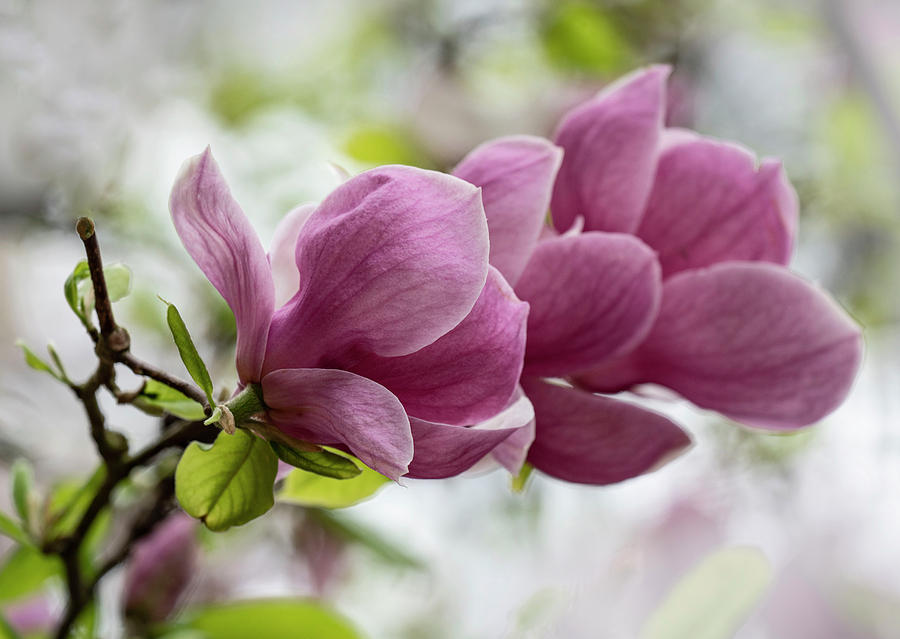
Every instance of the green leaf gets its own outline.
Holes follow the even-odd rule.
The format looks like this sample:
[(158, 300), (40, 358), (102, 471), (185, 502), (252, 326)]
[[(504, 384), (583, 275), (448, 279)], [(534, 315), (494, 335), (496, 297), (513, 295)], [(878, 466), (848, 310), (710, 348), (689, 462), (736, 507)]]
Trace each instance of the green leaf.
[[(90, 317), (95, 305), (95, 300), (88, 262), (82, 259), (77, 265), (66, 281), (64, 287), (65, 296), (69, 305), (85, 326), (91, 326)], [(131, 290), (131, 270), (127, 265), (120, 263), (110, 263), (103, 268), (108, 296), (111, 302), (119, 301), (128, 295)]]
[(355, 521), (351, 521), (345, 514), (317, 508), (310, 508), (305, 511), (307, 516), (311, 517), (323, 527), (335, 535), (351, 543), (358, 544), (373, 553), (384, 561), (407, 568), (422, 569), (424, 565), (421, 560), (409, 554), (371, 529)]
[(0, 602), (10, 601), (27, 595), (39, 589), (49, 578), (62, 575), (62, 565), (58, 558), (44, 555), (36, 548), (21, 546), (8, 555), (0, 570)]
[(641, 639), (730, 639), (760, 601), (772, 578), (772, 569), (767, 559), (758, 549), (747, 547), (732, 547), (718, 550), (705, 558), (675, 586), (645, 624), (640, 635)]
[(105, 266), (103, 270), (106, 283), (108, 296), (111, 302), (116, 302), (128, 296), (131, 291), (132, 273), (130, 268), (126, 265), (122, 263), (112, 263)]
[(23, 545), (33, 545), (24, 529), (15, 521), (10, 517), (4, 513), (0, 512), (0, 533), (17, 542)]
[(32, 514), (31, 503), (34, 499), (33, 494), (33, 471), (28, 461), (22, 458), (14, 462), (11, 469), (12, 481), (12, 495), (14, 504), (17, 512), (23, 524), (24, 530), (31, 530)]
[(44, 538), (49, 540), (67, 535), (74, 531), (89, 505), (105, 480), (105, 469), (101, 466), (86, 480), (66, 480), (54, 487), (50, 494), (45, 507), (45, 529)]
[(306, 471), (334, 479), (349, 479), (359, 476), (362, 471), (348, 458), (326, 450), (312, 451), (300, 451), (270, 440), (270, 445), (281, 460), (288, 464)]
[(211, 406), (216, 404), (213, 398), (213, 385), (207, 367), (200, 356), (184, 322), (175, 306), (167, 302), (167, 322), (182, 360), (188, 372), (192, 378), (205, 393)]
[(158, 415), (164, 412), (186, 420), (195, 421), (200, 421), (206, 418), (203, 408), (200, 404), (180, 392), (152, 379), (148, 379), (140, 394), (133, 403), (142, 410), (149, 413)]
[(274, 505), (273, 486), (277, 470), (277, 457), (264, 440), (239, 429), (232, 436), (221, 431), (212, 447), (205, 448), (195, 441), (186, 449), (177, 467), (175, 477), (177, 499), (188, 514), (203, 521), (210, 530), (221, 531), (233, 526), (243, 524), (267, 512)]
[(608, 15), (598, 6), (581, 0), (557, 4), (543, 26), (543, 45), (549, 60), (558, 67), (569, 70), (593, 72), (603, 74), (614, 74), (629, 66), (633, 56), (628, 43), (619, 33), (617, 28)]
[(351, 506), (373, 495), (377, 490), (391, 480), (367, 467), (363, 467), (359, 475), (351, 479), (335, 479), (299, 470), (292, 471), (287, 477), (278, 496), (279, 501), (307, 506), (330, 508), (341, 508)]
[(86, 311), (83, 298), (80, 294), (79, 288), (79, 284), (84, 281), (90, 279), (90, 272), (87, 260), (82, 260), (76, 266), (66, 280), (64, 286), (64, 291), (65, 297), (70, 307), (86, 327), (91, 325), (89, 315)]
[(190, 615), (184, 626), (203, 632), (207, 639), (280, 639), (288, 637), (292, 639), (362, 639), (360, 635), (348, 621), (319, 602), (296, 599), (270, 599), (239, 602), (208, 607)]
[(63, 381), (61, 376), (46, 362), (38, 356), (21, 340), (17, 340), (15, 344), (22, 349), (26, 364), (31, 368), (38, 371), (47, 373), (59, 380)]

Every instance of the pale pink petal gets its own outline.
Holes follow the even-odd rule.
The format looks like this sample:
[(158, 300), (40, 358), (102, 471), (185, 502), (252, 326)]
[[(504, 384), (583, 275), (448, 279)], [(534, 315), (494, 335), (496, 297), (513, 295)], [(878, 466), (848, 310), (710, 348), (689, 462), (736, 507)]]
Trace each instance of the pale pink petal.
[(228, 304), (235, 316), (237, 329), (237, 369), (242, 382), (257, 381), (260, 376), (269, 326), (274, 307), (274, 286), (265, 252), (254, 230), (230, 192), (208, 147), (205, 152), (188, 160), (181, 169), (170, 197), (170, 208), (175, 227), (187, 251)]
[(435, 342), (412, 354), (392, 359), (364, 353), (353, 362), (340, 362), (341, 367), (374, 380), (391, 390), (401, 401), (409, 414), (428, 421), (459, 425), (471, 424), (491, 417), (507, 405), (517, 386), (525, 348), (525, 333), (528, 305), (518, 299), (498, 271), (491, 266), (485, 288), (469, 315), (457, 326)]
[(330, 369), (281, 369), (269, 373), (262, 378), (263, 401), (269, 409), (268, 418), (281, 430), (295, 438), (317, 444), (345, 447), (369, 467), (395, 480), (405, 474), (413, 453), (413, 445), (409, 421), (401, 403), (392, 393), (376, 382), (346, 371)]
[(515, 285), (537, 243), (539, 234), (547, 215), (553, 183), (562, 158), (562, 150), (542, 138), (527, 136), (512, 136), (491, 141), (480, 146), (467, 155), (453, 171), (454, 175), (482, 188), (482, 197), (490, 235), (490, 263), (500, 271), (510, 284)]
[(305, 204), (297, 207), (288, 213), (277, 226), (274, 232), (270, 248), (269, 258), (275, 289), (275, 308), (280, 307), (292, 297), (299, 288), (300, 276), (295, 257), (296, 247), (299, 234), (306, 221), (316, 208), (316, 204)]
[(571, 482), (602, 485), (619, 482), (654, 470), (684, 451), (690, 445), (690, 439), (678, 426), (662, 415), (616, 399), (592, 394), (575, 388), (559, 386), (536, 378), (523, 378), (523, 387), (535, 408), (536, 436), (528, 454), (528, 461), (544, 473)]
[(731, 262), (700, 270), (682, 272), (666, 281), (658, 320), (643, 344), (632, 355), (645, 381), (656, 382), (673, 389), (700, 407), (712, 409), (752, 426), (784, 430), (811, 424), (835, 409), (847, 395), (860, 363), (862, 348), (860, 329), (827, 294), (785, 269), (768, 264)]
[(584, 217), (586, 230), (612, 231), (633, 233), (637, 228), (652, 185), (665, 105), (665, 85), (670, 69), (664, 66), (655, 66), (628, 75), (587, 102), (570, 111), (561, 122), (554, 141), (564, 149), (563, 161), (554, 187), (551, 204), (554, 226), (561, 232), (568, 230), (579, 215)]
[(650, 198), (637, 235), (658, 252), (664, 278), (686, 269), (704, 267), (720, 261), (766, 261), (782, 264), (789, 262), (797, 216), (797, 198), (780, 164), (772, 160), (765, 160), (759, 166), (754, 155), (743, 147), (679, 131), (666, 133), (675, 137), (661, 153)]
[(376, 168), (348, 180), (329, 195), (301, 228), (296, 255), (301, 280), (299, 292), (273, 317), (265, 370), (285, 367), (331, 366), (330, 362), (358, 349), (387, 357), (406, 355), (429, 345), (456, 325), (470, 312), (485, 283), (489, 248), (487, 228), (478, 188), (446, 174), (400, 166)]
[(575, 236), (563, 236), (541, 241), (516, 288), (517, 295), (530, 304), (525, 364), (525, 372), (530, 375), (561, 376), (587, 369), (638, 344), (650, 328), (658, 307), (661, 290), (659, 268), (652, 250), (631, 235), (591, 232)]

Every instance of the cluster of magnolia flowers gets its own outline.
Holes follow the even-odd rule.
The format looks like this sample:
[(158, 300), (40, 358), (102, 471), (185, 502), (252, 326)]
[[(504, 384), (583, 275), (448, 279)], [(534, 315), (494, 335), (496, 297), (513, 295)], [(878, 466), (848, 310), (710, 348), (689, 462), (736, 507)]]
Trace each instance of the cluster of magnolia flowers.
[(176, 182), (170, 204), (176, 228), (188, 252), (231, 307), (237, 322), (237, 369), (242, 387), (253, 387), (265, 408), (260, 418), (291, 439), (343, 449), (388, 477), (445, 478), (491, 458), (515, 474), (526, 460), (541, 472), (573, 482), (607, 485), (649, 471), (689, 446), (690, 437), (669, 418), (614, 395), (648, 382), (666, 387), (697, 405), (753, 427), (782, 430), (809, 425), (833, 410), (845, 397), (861, 360), (860, 328), (823, 291), (787, 270), (797, 223), (797, 198), (778, 161), (758, 160), (742, 147), (663, 126), (667, 67), (653, 67), (632, 74), (565, 115), (552, 141), (522, 135), (490, 141), (471, 152), (450, 175), (406, 166), (381, 166), (348, 179), (317, 205), (300, 206), (283, 218), (268, 254), (230, 192), (209, 151), (189, 161)]

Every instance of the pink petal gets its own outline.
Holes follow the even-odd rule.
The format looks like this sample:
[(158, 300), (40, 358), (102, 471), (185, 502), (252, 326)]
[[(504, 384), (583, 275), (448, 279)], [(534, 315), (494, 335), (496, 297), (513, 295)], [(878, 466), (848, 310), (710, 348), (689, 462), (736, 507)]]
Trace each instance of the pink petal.
[(637, 345), (650, 329), (658, 307), (661, 288), (659, 270), (653, 251), (631, 235), (590, 232), (575, 236), (563, 236), (543, 241), (539, 244), (516, 289), (516, 293), (530, 304), (525, 370), (528, 375), (558, 376), (576, 373)]
[(534, 410), (530, 401), (519, 386), (513, 400), (507, 409), (488, 422), (493, 423), (499, 423), (516, 426), (516, 430), (492, 450), (492, 458), (513, 475), (517, 475), (526, 461), (527, 453), (535, 437), (535, 425)]
[(416, 478), (442, 478), (454, 476), (468, 470), (492, 453), (495, 458), (500, 457), (515, 468), (511, 472), (517, 473), (523, 462), (528, 445), (533, 437), (534, 413), (530, 403), (519, 388), (517, 395), (505, 409), (490, 419), (470, 427), (454, 426), (410, 418), (415, 445), (415, 455), (408, 476)]
[(235, 315), (237, 330), (237, 369), (242, 382), (259, 380), (269, 326), (274, 307), (274, 286), (265, 252), (254, 230), (230, 192), (208, 147), (205, 152), (188, 160), (181, 169), (170, 196), (170, 209), (176, 229), (187, 251), (226, 301)]
[(542, 138), (527, 136), (515, 136), (498, 139), (481, 145), (466, 156), (454, 170), (454, 175), (482, 188), (482, 197), (490, 234), (490, 263), (497, 268), (512, 285), (516, 283), (537, 243), (538, 237), (547, 215), (553, 183), (562, 158), (562, 150)]
[(499, 412), (507, 405), (517, 386), (525, 348), (525, 331), (528, 305), (518, 299), (498, 271), (491, 267), (482, 293), (469, 315), (457, 326), (435, 342), (412, 354), (394, 358), (366, 354), (353, 363), (341, 367), (374, 380), (391, 390), (400, 400), (409, 414), (430, 421), (458, 425), (467, 425), (486, 419)]
[(658, 252), (664, 277), (686, 269), (702, 267), (721, 261), (767, 261), (785, 265), (789, 261), (797, 217), (797, 198), (779, 163), (768, 159), (758, 166), (755, 156), (743, 147), (679, 131), (666, 133), (672, 138), (660, 156), (653, 189), (637, 235)]
[(586, 230), (612, 231), (633, 233), (637, 228), (652, 185), (665, 105), (665, 81), (671, 70), (664, 66), (655, 66), (628, 75), (587, 102), (570, 111), (563, 119), (556, 133), (555, 143), (564, 148), (564, 157), (553, 191), (551, 207), (555, 227), (561, 232), (569, 229), (578, 216), (584, 216)]
[(516, 429), (488, 430), (429, 422), (415, 418), (409, 418), (415, 443), (415, 455), (409, 467), (408, 477), (423, 479), (440, 479), (455, 476), (469, 469), (513, 433)]
[(657, 323), (633, 357), (645, 381), (657, 382), (674, 390), (697, 405), (714, 410), (752, 426), (774, 429), (788, 429), (811, 424), (835, 409), (847, 395), (860, 363), (862, 347), (860, 329), (828, 295), (785, 269), (768, 264), (731, 262), (701, 270), (681, 272), (664, 283), (663, 300)]
[(358, 349), (387, 357), (406, 355), (432, 343), (460, 322), (470, 312), (485, 283), (489, 248), (487, 228), (478, 188), (451, 176), (402, 166), (376, 168), (348, 180), (329, 195), (303, 226), (299, 236), (296, 257), (301, 279), (299, 292), (273, 317), (265, 370), (303, 366), (331, 366), (330, 362)]
[(603, 485), (619, 482), (655, 470), (682, 452), (690, 443), (690, 438), (676, 425), (664, 416), (626, 402), (568, 387), (559, 386), (534, 378), (523, 378), (523, 387), (535, 408), (536, 436), (528, 454), (528, 461), (544, 473), (571, 482)]
[(299, 234), (304, 224), (316, 208), (316, 204), (305, 204), (295, 208), (286, 215), (277, 226), (273, 235), (270, 249), (269, 258), (275, 289), (275, 307), (278, 308), (288, 301), (299, 290), (300, 276), (295, 257), (296, 246)]
[(269, 409), (268, 414), (273, 423), (290, 436), (317, 444), (345, 446), (364, 463), (379, 472), (395, 480), (407, 472), (407, 467), (413, 455), (413, 445), (409, 421), (401, 403), (390, 391), (373, 381), (346, 371), (331, 369), (282, 369), (268, 373), (262, 380), (263, 400)]

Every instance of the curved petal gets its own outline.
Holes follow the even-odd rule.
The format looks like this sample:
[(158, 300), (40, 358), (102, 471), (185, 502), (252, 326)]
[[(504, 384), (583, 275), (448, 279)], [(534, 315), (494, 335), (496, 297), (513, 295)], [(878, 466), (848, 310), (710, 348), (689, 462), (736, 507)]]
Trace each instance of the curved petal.
[(619, 482), (655, 470), (685, 450), (690, 445), (690, 438), (675, 424), (664, 416), (620, 400), (592, 394), (575, 388), (559, 386), (536, 378), (524, 378), (522, 384), (535, 409), (536, 436), (528, 454), (528, 461), (544, 473), (571, 482), (602, 485)]
[(423, 479), (440, 479), (455, 476), (469, 469), (513, 433), (515, 429), (487, 430), (429, 422), (415, 418), (409, 418), (415, 443), (415, 455), (409, 467), (408, 477)]
[(543, 138), (528, 136), (511, 136), (491, 141), (479, 146), (465, 157), (453, 171), (454, 175), (482, 188), (482, 198), (490, 234), (490, 263), (500, 271), (510, 284), (515, 285), (537, 243), (548, 210), (553, 183), (562, 159), (562, 150)]
[(505, 409), (490, 419), (470, 427), (454, 426), (410, 418), (415, 445), (415, 455), (407, 476), (417, 478), (443, 478), (453, 476), (473, 468), (480, 461), (488, 461), (487, 467), (496, 465), (489, 462), (490, 454), (513, 473), (518, 473), (525, 457), (525, 452), (533, 437), (534, 411), (527, 397), (518, 389), (517, 395)]
[(785, 264), (789, 261), (798, 212), (796, 195), (779, 162), (765, 159), (760, 166), (751, 152), (737, 145), (679, 131), (667, 132), (668, 141), (660, 156), (653, 188), (637, 235), (658, 252), (664, 278), (683, 270), (707, 266), (720, 261), (764, 261)]
[(296, 244), (301, 230), (306, 221), (315, 210), (316, 204), (305, 204), (297, 207), (288, 213), (279, 223), (274, 232), (270, 248), (269, 258), (275, 289), (275, 308), (282, 307), (299, 289), (300, 276), (295, 257)]
[(578, 216), (584, 216), (586, 230), (611, 231), (633, 233), (637, 228), (652, 185), (665, 106), (665, 83), (671, 69), (664, 66), (655, 66), (628, 75), (587, 102), (570, 111), (561, 122), (554, 141), (564, 149), (563, 161), (554, 187), (551, 204), (554, 225), (561, 233), (570, 228)]
[(516, 293), (530, 304), (525, 363), (525, 372), (530, 375), (559, 376), (576, 373), (637, 345), (651, 327), (658, 308), (661, 289), (659, 267), (652, 250), (631, 235), (590, 232), (575, 236), (562, 236), (544, 241), (539, 244), (516, 289)]
[(486, 278), (489, 245), (487, 227), (478, 189), (462, 180), (441, 173), (400, 166), (374, 168), (347, 181), (329, 195), (307, 221), (299, 235), (296, 257), (301, 279), (298, 293), (273, 317), (265, 370), (303, 366), (330, 366), (334, 360), (358, 349), (387, 357), (406, 355), (432, 343), (456, 325), (468, 314), (480, 294)]
[(712, 409), (752, 426), (784, 430), (811, 424), (836, 408), (847, 394), (860, 363), (862, 349), (860, 329), (833, 300), (820, 290), (787, 270), (767, 263), (722, 263), (704, 270), (686, 271), (670, 278), (664, 285), (662, 303), (657, 323), (639, 349), (632, 354), (645, 380), (666, 385), (699, 406)]
[(527, 458), (527, 453), (535, 437), (535, 418), (533, 406), (521, 387), (518, 386), (514, 399), (508, 408), (481, 427), (515, 426), (516, 430), (491, 451), (493, 459), (500, 464), (512, 475), (517, 475), (520, 471)]
[(392, 393), (372, 380), (342, 370), (326, 369), (281, 369), (269, 373), (262, 378), (263, 400), (268, 408), (268, 415), (274, 425), (293, 437), (316, 444), (345, 446), (365, 464), (394, 480), (405, 474), (413, 455), (413, 444), (409, 421), (401, 403)]
[(518, 299), (500, 274), (491, 266), (485, 287), (469, 315), (457, 326), (435, 342), (412, 354), (394, 358), (387, 358), (366, 354), (352, 364), (342, 367), (377, 381), (393, 392), (401, 401), (409, 414), (428, 421), (459, 425), (471, 424), (488, 418), (502, 410), (507, 405), (517, 386), (524, 354), (528, 305)]
[(233, 311), (237, 328), (237, 369), (242, 383), (257, 381), (260, 377), (269, 326), (274, 307), (274, 286), (265, 252), (254, 230), (230, 192), (208, 147), (203, 153), (188, 160), (182, 167), (170, 197), (170, 209), (176, 230), (188, 252)]

